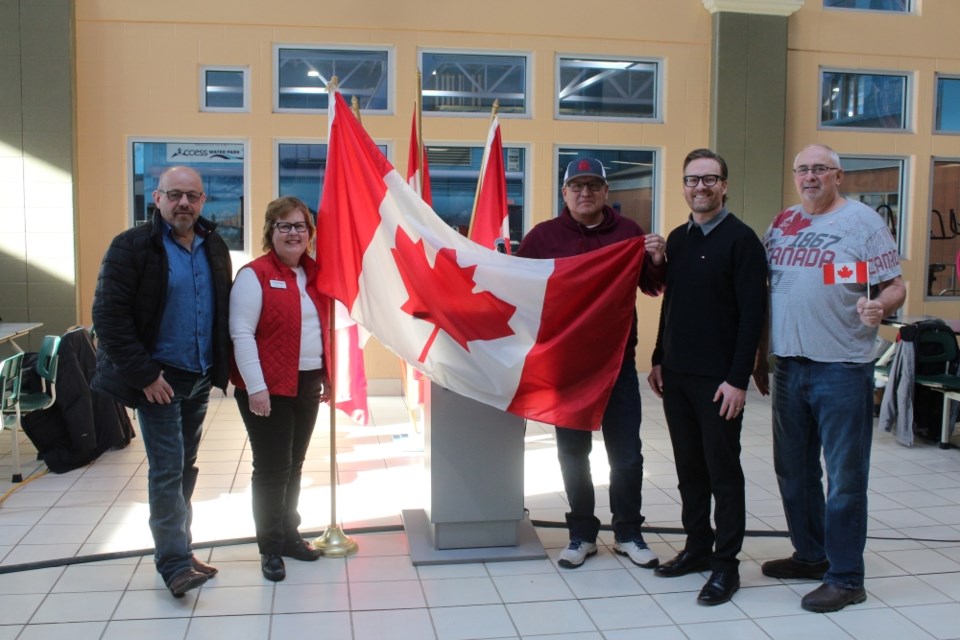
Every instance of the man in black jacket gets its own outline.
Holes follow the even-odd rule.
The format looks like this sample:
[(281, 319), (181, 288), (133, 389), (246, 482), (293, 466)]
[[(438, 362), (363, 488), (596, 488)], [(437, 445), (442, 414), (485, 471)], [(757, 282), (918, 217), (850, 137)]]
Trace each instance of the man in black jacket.
[[(738, 559), (745, 531), (744, 477), (739, 459), (741, 427), (746, 394), (765, 317), (767, 268), (764, 249), (754, 231), (726, 210), (727, 167), (722, 157), (705, 148), (689, 153), (684, 163), (684, 194), (691, 211), (689, 220), (668, 235), (666, 290), (649, 381), (654, 393), (661, 397), (673, 447), (682, 503), (682, 521), (687, 537), (684, 549), (674, 558), (654, 570), (659, 577), (673, 577), (710, 568), (713, 572), (697, 598), (699, 604), (714, 605), (729, 601), (739, 586)], [(710, 523), (711, 495), (715, 501), (715, 534)]]
[(149, 464), (150, 525), (154, 540), (156, 568), (175, 597), (180, 597), (215, 576), (217, 569), (198, 560), (191, 551), (191, 498), (199, 471), (195, 465), (211, 385), (225, 389), (228, 380), (230, 343), (227, 318), (232, 272), (229, 250), (212, 223), (200, 217), (205, 200), (202, 179), (192, 168), (172, 166), (161, 175), (152, 198), (158, 210), (151, 222), (126, 231), (114, 238), (102, 262), (93, 305), (93, 319), (99, 342), (97, 373), (91, 386), (136, 409)]

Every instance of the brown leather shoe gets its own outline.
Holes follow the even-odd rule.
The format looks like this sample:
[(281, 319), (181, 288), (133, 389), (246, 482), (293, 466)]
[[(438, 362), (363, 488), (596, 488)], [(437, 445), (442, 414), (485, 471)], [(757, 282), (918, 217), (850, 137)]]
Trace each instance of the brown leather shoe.
[(825, 560), (817, 563), (806, 563), (797, 561), (792, 557), (764, 562), (761, 566), (762, 574), (769, 577), (784, 579), (797, 579), (822, 580), (829, 567), (829, 562)]
[(808, 611), (819, 613), (823, 613), (839, 611), (848, 605), (861, 603), (866, 600), (866, 593), (864, 588), (845, 588), (824, 582), (818, 588), (804, 596), (801, 603), (802, 608)]
[(192, 568), (196, 571), (205, 575), (209, 578), (216, 576), (218, 572), (218, 568), (199, 560), (196, 556), (192, 556), (191, 563), (192, 561)]
[(174, 576), (167, 585), (174, 597), (179, 598), (183, 597), (186, 592), (202, 585), (208, 580), (208, 576), (189, 567), (188, 569)]

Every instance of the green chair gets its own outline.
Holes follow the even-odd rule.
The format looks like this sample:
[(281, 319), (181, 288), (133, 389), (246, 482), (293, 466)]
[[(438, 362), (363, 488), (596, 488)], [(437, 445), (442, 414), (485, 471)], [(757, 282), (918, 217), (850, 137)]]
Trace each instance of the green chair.
[(943, 399), (940, 448), (945, 449), (949, 448), (949, 439), (952, 425), (950, 423), (950, 400), (960, 401), (960, 376), (951, 373), (948, 369), (948, 364), (955, 361), (958, 356), (958, 346), (956, 336), (951, 333), (943, 332), (926, 332), (921, 335), (921, 341), (918, 347), (917, 364), (928, 364), (943, 365), (943, 372), (928, 374), (917, 374), (915, 382), (943, 394)]
[(0, 362), (0, 389), (2, 393), (0, 397), (0, 430), (7, 428), (11, 429), (12, 439), (13, 482), (22, 482), (19, 457), (19, 446), (17, 430), (20, 419), (20, 410), (19, 406), (22, 362), (24, 353), (20, 352)]
[(22, 393), (17, 383), (19, 399), (14, 410), (10, 412), (9, 426), (7, 411), (4, 407), (4, 426), (11, 429), (13, 466), (14, 464), (13, 482), (22, 482), (19, 453), (19, 433), (22, 416), (37, 411), (47, 409), (54, 404), (56, 397), (56, 379), (58, 364), (58, 351), (61, 337), (49, 335), (44, 337), (37, 359), (35, 370), (41, 380), (42, 389), (36, 392)]

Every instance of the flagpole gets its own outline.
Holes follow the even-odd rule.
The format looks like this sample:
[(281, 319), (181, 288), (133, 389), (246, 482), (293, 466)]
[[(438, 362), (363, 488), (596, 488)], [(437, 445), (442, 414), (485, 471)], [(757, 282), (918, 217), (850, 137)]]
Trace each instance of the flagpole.
[(352, 96), (351, 101), (351, 109), (355, 116), (358, 122), (362, 122), (361, 117), (359, 102), (358, 98), (356, 96)]
[[(330, 446), (330, 498), (331, 508), (330, 523), (322, 535), (314, 540), (314, 545), (326, 557), (342, 557), (352, 555), (359, 550), (358, 543), (343, 532), (338, 523), (337, 514), (337, 484), (336, 399), (336, 315), (335, 304), (332, 297), (329, 302), (327, 328), (329, 333), (328, 342), (329, 351), (326, 355), (327, 375), (329, 383), (328, 395)], [(334, 75), (328, 85), (328, 99), (333, 101), (338, 90), (338, 78)], [(328, 145), (328, 162), (330, 149)]]
[[(482, 187), (484, 169), (489, 160), (488, 156), (489, 150), (485, 142), (484, 154), (481, 163), (473, 206), (468, 227), (467, 237), (472, 237), (474, 223), (478, 206), (478, 202)], [(495, 99), (491, 111), (490, 124), (491, 126), (497, 115), (499, 108), (499, 99)]]
[(418, 69), (416, 74), (417, 98), (415, 105), (417, 121), (417, 137), (418, 159), (418, 171), (417, 175), (418, 191), (423, 195), (424, 174), (425, 170), (424, 165), (425, 148), (423, 140), (422, 109), (422, 72)]

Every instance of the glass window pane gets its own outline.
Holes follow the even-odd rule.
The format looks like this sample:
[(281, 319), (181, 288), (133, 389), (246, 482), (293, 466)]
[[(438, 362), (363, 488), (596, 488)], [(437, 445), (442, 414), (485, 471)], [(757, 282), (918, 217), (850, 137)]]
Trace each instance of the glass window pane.
[(960, 132), (960, 78), (938, 77), (937, 82), (937, 94), (935, 130), (943, 132)]
[(901, 231), (905, 217), (901, 206), (904, 201), (904, 159), (885, 159), (841, 156), (841, 164), (844, 169), (844, 177), (840, 189), (846, 197), (863, 203), (875, 210), (884, 219), (902, 255), (904, 250)]
[(489, 112), (495, 100), (500, 99), (500, 113), (526, 113), (526, 77), (527, 57), (520, 55), (490, 55), (436, 52), (422, 52), (423, 112)]
[(388, 51), (330, 50), (280, 47), (277, 55), (278, 109), (298, 109), (325, 110), (328, 105), (327, 85), (333, 76), (338, 76), (340, 90), (348, 100), (356, 96), (363, 111), (384, 111), (388, 109)]
[(574, 58), (560, 57), (558, 81), (558, 117), (597, 117), (659, 119), (659, 63), (653, 61)]
[[(279, 143), (277, 151), (278, 157), (278, 170), (277, 183), (279, 196), (294, 196), (303, 201), (308, 207), (312, 216), (316, 217), (321, 195), (327, 160), (327, 145), (316, 143)], [(378, 149), (386, 156), (388, 147), (378, 144)]]
[(202, 216), (218, 224), (217, 230), (231, 250), (242, 251), (244, 241), (245, 201), (244, 197), (245, 147), (244, 143), (204, 142), (168, 142), (136, 141), (132, 143), (133, 167), (133, 224), (137, 225), (151, 220), (156, 209), (153, 200), (153, 191), (157, 188), (159, 176), (168, 168), (174, 166), (188, 166), (197, 171), (203, 179), (206, 200), (203, 207)]
[(561, 193), (564, 173), (569, 162), (581, 157), (592, 157), (601, 161), (606, 170), (609, 187), (608, 204), (626, 217), (634, 220), (647, 232), (653, 232), (655, 228), (654, 213), (655, 209), (656, 161), (656, 152), (651, 150), (595, 149), (561, 148), (558, 152), (557, 198), (558, 206), (557, 210), (558, 214), (563, 210), (564, 205)]
[(867, 74), (847, 72), (823, 71), (821, 94), (821, 126), (838, 127), (892, 129), (906, 129), (907, 77), (903, 75)]
[[(465, 236), (468, 232), (483, 154), (483, 146), (469, 147), (427, 146), (431, 192), (434, 210), (446, 223), (455, 228)], [(504, 147), (504, 163), (506, 175), (510, 237), (514, 251), (523, 235), (523, 227), (525, 200), (525, 149), (518, 147)]]
[(205, 107), (217, 109), (241, 109), (245, 108), (244, 83), (244, 70), (221, 70), (207, 69), (205, 72), (204, 93)]
[(911, 0), (824, 0), (823, 7), (869, 10), (900, 12), (911, 12)]
[(934, 161), (933, 171), (933, 186), (929, 224), (929, 245), (926, 295), (933, 297), (960, 297), (960, 276), (957, 272), (960, 255), (960, 221), (958, 217), (957, 208), (960, 201), (960, 159)]

